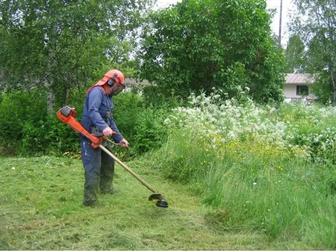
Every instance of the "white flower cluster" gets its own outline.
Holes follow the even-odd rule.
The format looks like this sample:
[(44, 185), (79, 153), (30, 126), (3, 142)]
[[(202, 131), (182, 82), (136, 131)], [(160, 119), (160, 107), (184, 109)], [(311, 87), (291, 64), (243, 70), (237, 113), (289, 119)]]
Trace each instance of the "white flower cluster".
[[(169, 117), (165, 120), (165, 124), (169, 127), (174, 128), (174, 127), (187, 128), (194, 131), (208, 139), (214, 147), (220, 144), (226, 143), (233, 140), (248, 136), (263, 142), (273, 144), (285, 148), (299, 148), (304, 151), (309, 149), (306, 145), (296, 146), (292, 143), (296, 133), (295, 126), (286, 121), (282, 121), (278, 115), (278, 109), (271, 106), (262, 106), (255, 104), (252, 100), (248, 100), (242, 105), (233, 99), (227, 100), (222, 100), (218, 94), (214, 93), (209, 96), (202, 94), (198, 96), (192, 95), (190, 98), (190, 107), (180, 107), (175, 109), (173, 115)], [(305, 119), (313, 124), (331, 116), (336, 116), (336, 110), (333, 108), (319, 108), (315, 106), (298, 107), (302, 112)], [(319, 137), (325, 141), (324, 148), (328, 148), (336, 139), (336, 129), (330, 129), (320, 134), (324, 137), (312, 135), (303, 142), (320, 141), (312, 139)], [(325, 138), (326, 135), (331, 138)]]
[(258, 106), (249, 99), (244, 105), (239, 105), (234, 99), (221, 101), (220, 96), (215, 93), (209, 96), (202, 95), (198, 96), (191, 95), (190, 100), (191, 107), (179, 107), (174, 110), (174, 115), (166, 119), (165, 124), (174, 127), (188, 127), (200, 131), (206, 137), (212, 138), (213, 143), (220, 141), (224, 143), (232, 140), (243, 135), (250, 134), (264, 141), (281, 144), (282, 146), (284, 137), (286, 133), (286, 123), (279, 121), (274, 121), (271, 115), (277, 110), (272, 107), (264, 107)]
[(326, 155), (330, 155), (328, 154), (334, 155), (334, 152), (336, 148), (336, 128), (334, 127), (332, 128), (328, 128), (324, 129), (317, 133), (313, 133), (304, 137), (303, 138), (305, 142), (310, 143), (310, 151), (315, 154), (318, 154), (318, 158), (324, 157)]

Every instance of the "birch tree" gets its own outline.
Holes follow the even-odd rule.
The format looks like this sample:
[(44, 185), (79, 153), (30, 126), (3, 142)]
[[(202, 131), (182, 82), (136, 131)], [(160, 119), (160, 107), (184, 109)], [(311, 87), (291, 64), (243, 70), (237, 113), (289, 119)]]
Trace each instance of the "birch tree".
[(1, 89), (22, 89), (26, 90), (33, 87), (47, 90), (51, 96), (49, 100), (53, 103), (53, 95), (57, 104), (63, 104), (69, 102), (69, 91), (75, 88), (80, 88), (99, 78), (102, 73), (111, 67), (117, 67), (124, 66), (135, 43), (134, 31), (142, 22), (142, 17), (151, 4), (152, 0), (137, 0), (79, 1), (69, 0), (65, 1), (53, 0), (0, 0), (0, 75), (2, 82)]
[(297, 15), (292, 25), (293, 30), (300, 35), (308, 49), (306, 55), (306, 70), (316, 75), (317, 85), (316, 91), (322, 100), (323, 101), (330, 100), (335, 107), (336, 103), (336, 0), (294, 0), (298, 10)]

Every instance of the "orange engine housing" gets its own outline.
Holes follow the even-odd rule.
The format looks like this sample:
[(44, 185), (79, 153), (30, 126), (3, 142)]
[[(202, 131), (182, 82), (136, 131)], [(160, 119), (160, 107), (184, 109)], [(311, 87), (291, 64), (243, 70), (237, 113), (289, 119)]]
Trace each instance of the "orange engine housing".
[(101, 137), (97, 137), (89, 133), (75, 118), (77, 113), (76, 113), (75, 109), (68, 106), (64, 106), (66, 107), (61, 108), (56, 114), (59, 120), (64, 123), (68, 125), (75, 131), (83, 135), (89, 139), (92, 143), (91, 144), (93, 148), (98, 148), (101, 143), (103, 142), (103, 138)]

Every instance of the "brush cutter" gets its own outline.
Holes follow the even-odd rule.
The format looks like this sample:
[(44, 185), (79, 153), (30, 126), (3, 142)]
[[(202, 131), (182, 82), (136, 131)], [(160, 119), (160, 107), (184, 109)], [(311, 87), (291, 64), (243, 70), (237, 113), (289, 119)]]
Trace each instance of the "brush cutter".
[(81, 134), (87, 138), (91, 141), (91, 146), (94, 148), (99, 148), (109, 155), (111, 157), (128, 172), (134, 177), (143, 185), (153, 193), (149, 197), (149, 201), (156, 201), (156, 206), (164, 208), (168, 208), (168, 203), (162, 195), (156, 191), (156, 190), (137, 174), (132, 170), (105, 147), (102, 144), (104, 140), (108, 140), (103, 137), (98, 137), (94, 135), (89, 133), (76, 119), (76, 113), (75, 109), (68, 106), (63, 106), (56, 114), (60, 121), (68, 125), (75, 131)]

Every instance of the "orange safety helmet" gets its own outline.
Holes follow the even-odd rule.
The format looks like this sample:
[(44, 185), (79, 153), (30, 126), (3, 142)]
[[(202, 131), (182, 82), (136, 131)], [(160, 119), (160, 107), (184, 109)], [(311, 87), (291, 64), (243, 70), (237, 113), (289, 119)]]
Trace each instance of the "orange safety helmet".
[(124, 74), (120, 71), (116, 69), (112, 69), (106, 73), (105, 74), (103, 78), (97, 82), (94, 86), (102, 86), (108, 82), (109, 80), (113, 80), (116, 83), (120, 85), (125, 86), (124, 80), (125, 82)]

